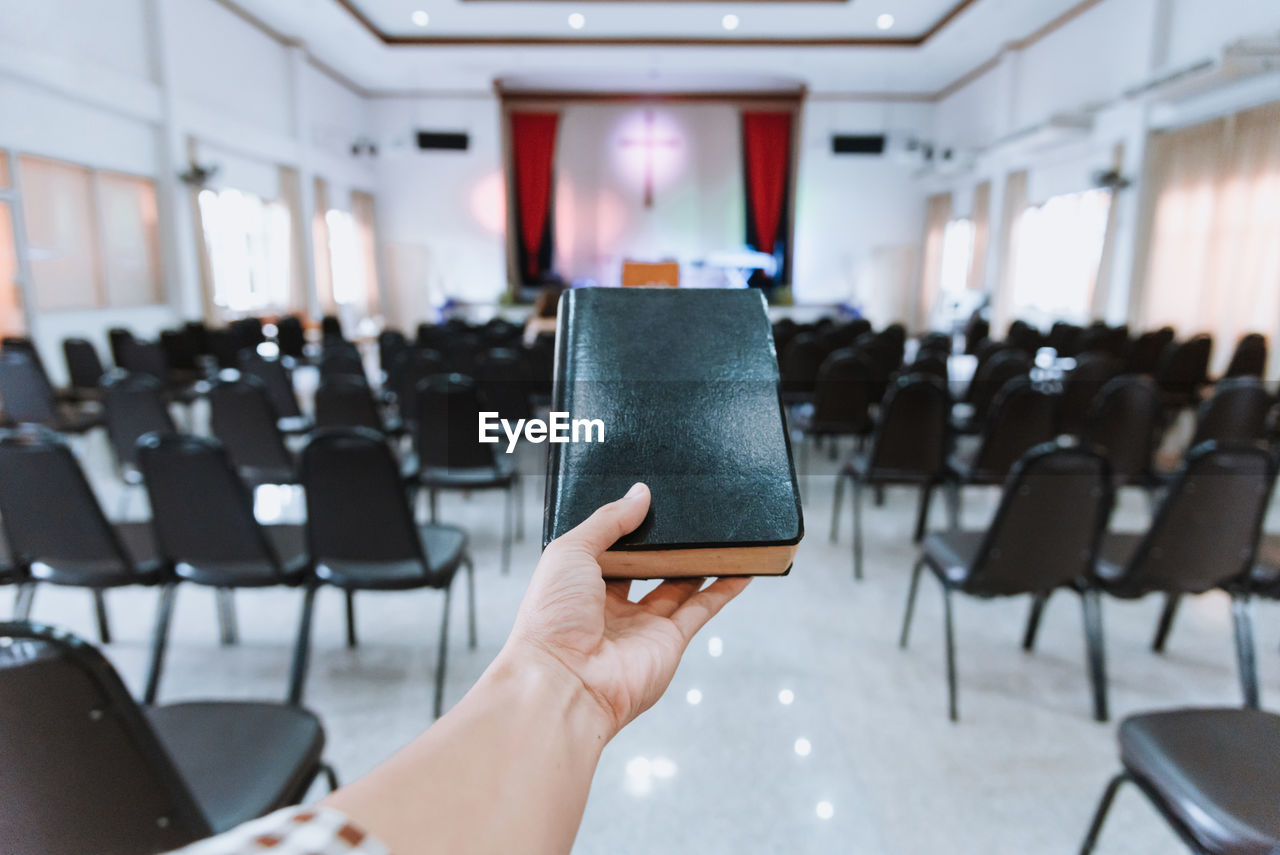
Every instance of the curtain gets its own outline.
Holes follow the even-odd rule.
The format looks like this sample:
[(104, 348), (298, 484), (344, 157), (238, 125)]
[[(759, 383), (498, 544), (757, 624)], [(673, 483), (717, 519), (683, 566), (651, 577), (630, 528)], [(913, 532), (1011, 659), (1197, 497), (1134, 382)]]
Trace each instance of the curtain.
[(518, 239), (524, 255), (523, 275), (528, 280), (536, 280), (545, 271), (551, 256), (547, 240), (548, 226), (551, 221), (551, 202), (554, 158), (559, 113), (513, 112), (510, 117), (515, 184), (517, 201)]
[(921, 272), (916, 310), (916, 328), (922, 330), (928, 328), (933, 308), (940, 291), (942, 275), (942, 259), (946, 227), (951, 218), (952, 210), (952, 197), (949, 192), (932, 196), (927, 200)]
[[(1118, 225), (1122, 203), (1117, 191), (1113, 191), (1110, 197), (1103, 245), (1091, 300), (1090, 315), (1093, 320), (1106, 319), (1108, 312), (1118, 232)], [(1113, 149), (1112, 168), (1118, 174), (1123, 171), (1125, 146), (1119, 142)]]
[(756, 250), (773, 255), (787, 200), (786, 195), (791, 156), (790, 152), (793, 117), (790, 111), (744, 111), (742, 117), (744, 166), (749, 227), (754, 229)]
[(289, 213), (289, 249), (290, 267), (289, 298), (286, 306), (282, 307), (286, 312), (300, 312), (305, 314), (308, 310), (307, 279), (305, 257), (306, 249), (303, 233), (305, 222), (301, 194), (302, 185), (299, 171), (293, 167), (279, 166), (280, 199)]
[(367, 311), (370, 316), (383, 313), (381, 285), (379, 275), (378, 254), (376, 236), (375, 200), (371, 193), (352, 189), (351, 196), (352, 214), (356, 223), (360, 255), (365, 274)]
[(1013, 307), (1013, 293), (1015, 282), (1015, 231), (1018, 221), (1028, 206), (1028, 174), (1025, 170), (1011, 173), (1006, 177), (1004, 192), (1000, 237), (1001, 262), (998, 279), (992, 298), (990, 321), (993, 339), (1008, 327)]
[(1280, 331), (1280, 102), (1223, 119), (1159, 135), (1152, 140), (1150, 177), (1153, 199), (1141, 316), (1145, 326), (1172, 325), (1181, 337), (1207, 331), (1215, 341), (1212, 369), (1217, 373), (1227, 365), (1238, 337), (1249, 332), (1264, 332), (1271, 342), (1271, 373), (1279, 367)]
[(317, 299), (321, 314), (327, 316), (337, 314), (337, 305), (334, 295), (328, 223), (326, 217), (329, 208), (327, 181), (318, 175), (314, 180), (313, 208), (311, 225), (315, 283)]
[(975, 187), (970, 218), (972, 225), (972, 245), (967, 284), (968, 289), (980, 291), (985, 287), (986, 259), (989, 241), (990, 206), (991, 186), (989, 180)]

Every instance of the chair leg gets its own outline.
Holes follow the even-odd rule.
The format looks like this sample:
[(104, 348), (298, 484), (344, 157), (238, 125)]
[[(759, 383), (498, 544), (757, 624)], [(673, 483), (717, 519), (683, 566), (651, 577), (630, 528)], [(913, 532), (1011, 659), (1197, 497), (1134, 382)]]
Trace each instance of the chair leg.
[(853, 482), (852, 495), (853, 522), (854, 526), (853, 539), (854, 565), (854, 580), (861, 580), (863, 576), (862, 512), (864, 485), (856, 478)]
[(1107, 787), (1097, 808), (1089, 829), (1080, 849), (1080, 855), (1091, 855), (1095, 847), (1104, 823), (1117, 793), (1121, 785), (1129, 780), (1127, 772), (1121, 772), (1112, 778)]
[(174, 600), (176, 596), (176, 584), (171, 583), (165, 585), (161, 590), (153, 632), (151, 658), (144, 695), (144, 704), (153, 705), (156, 699), (166, 650)]
[(1033, 652), (1043, 611), (1051, 593), (1033, 594), (1031, 608), (1022, 643), (1022, 647), (1025, 652)]
[(436, 524), (438, 513), (438, 491), (433, 488), (428, 489), (429, 505), (429, 521)]
[(473, 650), (477, 648), (476, 613), (474, 567), (472, 560), (469, 555), (466, 559), (466, 567), (468, 590), (469, 648)]
[(93, 596), (97, 628), (99, 639), (102, 644), (111, 644), (112, 640), (108, 613), (106, 607), (104, 591), (100, 590), (93, 590)]
[(345, 592), (346, 620), (347, 647), (353, 649), (358, 646), (358, 642), (356, 626), (356, 619), (354, 595), (355, 591), (349, 590)]
[(951, 589), (944, 582), (943, 587), (946, 661), (948, 685), (949, 705), (949, 717), (952, 722), (958, 722), (958, 691), (955, 658), (955, 649)]
[(234, 646), (239, 642), (237, 621), (234, 600), (234, 594), (231, 589), (219, 588), (215, 590), (216, 607), (219, 626), (220, 642), (222, 646)]
[(834, 543), (838, 542), (838, 517), (843, 497), (845, 476), (844, 473), (838, 473), (836, 477), (834, 492), (832, 518), (830, 532), (830, 542)]
[(953, 481), (947, 485), (948, 524), (950, 529), (954, 531), (959, 529), (962, 510), (962, 486), (957, 482)]
[(302, 701), (310, 651), (312, 615), (317, 588), (313, 585), (307, 585), (304, 590), (300, 617), (290, 674), (287, 701), (290, 705), (299, 706)]
[(1247, 594), (1235, 593), (1232, 597), (1233, 619), (1237, 656), (1245, 706), (1252, 709), (1258, 709), (1260, 701), (1250, 602)]
[(18, 586), (15, 596), (13, 616), (16, 621), (28, 621), (30, 615), (36, 590), (36, 583), (25, 583)]
[(913, 616), (914, 606), (920, 578), (925, 564), (925, 560), (922, 556), (915, 564), (913, 569), (899, 641), (900, 649), (907, 649), (910, 629)]
[(876, 507), (883, 507), (886, 500), (886, 491), (884, 485), (877, 485), (874, 489), (874, 503)]
[(1083, 620), (1090, 679), (1092, 689), (1095, 721), (1106, 722), (1109, 718), (1107, 692), (1107, 681), (1103, 627), (1101, 608), (1101, 594), (1095, 590), (1087, 590), (1081, 593)]
[(512, 488), (509, 484), (505, 491), (505, 502), (502, 541), (502, 548), (501, 571), (503, 575), (509, 575), (510, 569), (510, 558), (512, 543), (512, 536), (514, 505), (514, 493)]
[(1157, 653), (1163, 653), (1170, 632), (1175, 618), (1180, 601), (1180, 595), (1175, 593), (1167, 593), (1152, 644), (1152, 650)]
[(433, 717), (438, 719), (442, 714), (445, 673), (447, 654), (448, 629), (451, 594), (451, 585), (444, 588), (444, 600), (435, 681), (435, 689)]
[(320, 766), (320, 771), (324, 776), (330, 793), (336, 791), (340, 785), (336, 772), (332, 765), (328, 763), (322, 763)]
[(914, 542), (919, 543), (923, 540), (926, 530), (934, 486), (931, 481), (921, 487), (917, 520), (914, 535)]

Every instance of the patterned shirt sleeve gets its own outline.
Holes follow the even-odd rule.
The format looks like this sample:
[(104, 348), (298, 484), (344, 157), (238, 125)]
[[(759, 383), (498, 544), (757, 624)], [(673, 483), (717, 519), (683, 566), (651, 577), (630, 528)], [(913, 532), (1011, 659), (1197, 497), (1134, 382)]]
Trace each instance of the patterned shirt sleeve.
[(286, 808), (242, 825), (222, 834), (193, 844), (175, 852), (170, 855), (390, 855), (389, 850), (378, 840), (357, 826), (341, 813), (329, 808), (312, 806)]

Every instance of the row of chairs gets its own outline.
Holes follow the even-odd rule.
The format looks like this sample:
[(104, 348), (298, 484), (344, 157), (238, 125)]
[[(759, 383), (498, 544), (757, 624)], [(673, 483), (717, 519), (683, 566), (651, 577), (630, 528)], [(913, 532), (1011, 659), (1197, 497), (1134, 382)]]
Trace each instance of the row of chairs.
[[(448, 525), (417, 524), (399, 462), (382, 436), (360, 429), (317, 431), (302, 451), (299, 479), (306, 493), (306, 525), (260, 525), (254, 515), (253, 496), (220, 443), (203, 437), (150, 433), (138, 440), (137, 466), (152, 505), (150, 522), (110, 524), (68, 445), (45, 429), (29, 428), (0, 434), (0, 511), (11, 557), (7, 580), (18, 584), (17, 618), (27, 619), (38, 584), (70, 585), (94, 591), (104, 640), (109, 639), (101, 592), (124, 585), (158, 585), (161, 591), (144, 700), (151, 704), (157, 696), (177, 586), (184, 582), (210, 587), (225, 596), (235, 589), (282, 585), (303, 588), (303, 605), (287, 697), (292, 704), (301, 703), (309, 653), (313, 601), (319, 586), (330, 585), (347, 593), (348, 643), (355, 644), (353, 594), (361, 590), (438, 589), (445, 594), (436, 677), (435, 714), (441, 713), (451, 585), (459, 569), (466, 569), (469, 594), (469, 637), (475, 646), (474, 571), (464, 531)], [(223, 611), (224, 641), (232, 640), (234, 621)], [(230, 610), (230, 599), (220, 599), (220, 608)]]

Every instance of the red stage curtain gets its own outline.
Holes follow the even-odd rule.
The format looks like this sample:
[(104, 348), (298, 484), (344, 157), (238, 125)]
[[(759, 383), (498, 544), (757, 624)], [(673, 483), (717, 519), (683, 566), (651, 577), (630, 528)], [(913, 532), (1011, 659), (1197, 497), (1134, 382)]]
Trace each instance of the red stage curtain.
[(516, 112), (511, 114), (512, 145), (518, 204), (518, 223), (526, 254), (528, 276), (535, 277), (539, 274), (538, 261), (549, 214), (556, 135), (559, 115), (555, 113), (538, 113)]
[(773, 253), (776, 236), (786, 202), (785, 191), (790, 165), (790, 150), (793, 119), (791, 112), (765, 112), (743, 111), (742, 118), (745, 175), (748, 186), (749, 216), (755, 228), (759, 252)]

